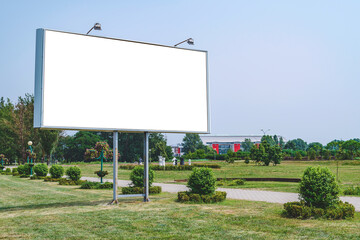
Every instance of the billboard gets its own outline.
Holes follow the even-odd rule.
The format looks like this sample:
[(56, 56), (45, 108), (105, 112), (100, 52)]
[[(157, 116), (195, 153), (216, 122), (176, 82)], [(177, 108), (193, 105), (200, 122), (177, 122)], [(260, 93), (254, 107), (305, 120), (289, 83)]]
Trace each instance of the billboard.
[(207, 61), (207, 51), (185, 49), (140, 42), (70, 33), (43, 29), (37, 29), (36, 40), (35, 95), (34, 127), (45, 129), (82, 130), (141, 132), (208, 133), (209, 133), (209, 107)]

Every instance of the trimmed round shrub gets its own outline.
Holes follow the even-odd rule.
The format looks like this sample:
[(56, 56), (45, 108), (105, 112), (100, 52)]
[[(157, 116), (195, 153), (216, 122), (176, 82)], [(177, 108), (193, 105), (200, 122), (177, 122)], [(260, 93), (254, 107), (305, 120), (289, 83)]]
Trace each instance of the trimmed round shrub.
[(75, 166), (71, 167), (66, 170), (66, 174), (71, 180), (76, 181), (80, 180), (81, 176), (81, 169)]
[(18, 173), (21, 175), (30, 175), (31, 169), (29, 165), (30, 164), (25, 164), (23, 165), (19, 165), (18, 168)]
[(43, 177), (47, 176), (48, 170), (48, 168), (46, 164), (42, 163), (43, 164), (38, 164), (34, 166), (34, 172), (35, 172), (37, 176), (41, 176)]
[[(136, 166), (132, 171), (130, 175), (130, 178), (132, 182), (135, 187), (143, 187), (144, 185), (144, 167), (140, 166)], [(153, 182), (154, 176), (154, 171), (151, 169), (149, 169), (149, 186), (151, 186)]]
[(299, 191), (300, 195), (300, 199), (304, 201), (306, 205), (311, 207), (322, 208), (324, 209), (335, 204), (339, 201), (339, 194), (340, 190), (335, 178), (335, 176), (328, 168), (320, 167), (308, 167), (304, 172), (300, 185)]
[(49, 170), (51, 177), (51, 178), (55, 178), (56, 179), (61, 178), (64, 174), (64, 168), (62, 166), (58, 165), (54, 165), (50, 168), (50, 172)]
[(201, 194), (211, 194), (215, 192), (216, 186), (216, 180), (213, 173), (212, 169), (206, 168), (194, 168), (192, 173), (189, 177), (187, 186), (190, 188), (192, 193)]

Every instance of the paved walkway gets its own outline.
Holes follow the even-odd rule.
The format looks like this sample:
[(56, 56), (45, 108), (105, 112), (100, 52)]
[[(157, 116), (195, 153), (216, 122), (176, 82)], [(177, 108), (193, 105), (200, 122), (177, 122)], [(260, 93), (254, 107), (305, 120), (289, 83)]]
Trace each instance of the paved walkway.
[[(221, 188), (217, 188), (218, 191), (225, 191), (227, 194), (227, 198), (233, 199), (237, 199), (255, 201), (263, 201), (273, 203), (284, 203), (294, 201), (298, 201), (298, 194), (296, 193), (277, 192), (269, 191), (247, 190), (241, 189)], [(176, 193), (180, 191), (186, 191), (189, 189), (185, 185), (177, 184), (153, 183), (154, 186), (162, 186), (162, 191), (167, 192)], [(340, 197), (341, 201), (348, 202), (354, 205), (357, 212), (360, 212), (360, 197), (351, 197), (348, 196), (344, 197)], [(129, 185), (132, 182), (128, 180), (118, 180), (119, 186), (124, 187)], [(99, 178), (91, 177), (83, 177), (82, 180), (95, 181), (99, 181)], [(105, 179), (103, 181), (112, 182), (112, 179)]]

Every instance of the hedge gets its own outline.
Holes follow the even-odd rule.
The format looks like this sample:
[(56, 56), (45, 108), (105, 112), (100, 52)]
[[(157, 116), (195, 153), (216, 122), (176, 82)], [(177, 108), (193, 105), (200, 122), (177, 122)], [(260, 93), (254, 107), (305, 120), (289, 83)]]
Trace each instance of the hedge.
[(305, 204), (302, 200), (301, 202), (289, 202), (284, 204), (284, 210), (283, 214), (287, 217), (291, 218), (306, 219), (313, 217), (314, 218), (338, 219), (354, 218), (355, 207), (347, 202), (344, 203), (340, 201), (336, 204), (335, 204), (330, 207), (323, 209), (324, 208), (319, 208), (307, 206)]
[(74, 180), (63, 178), (62, 177), (59, 181), (59, 185), (80, 185), (84, 183), (85, 182), (87, 181), (85, 180)]
[(99, 182), (91, 182), (85, 181), (87, 182), (82, 183), (80, 188), (83, 189), (112, 189), (113, 187), (113, 183), (109, 182), (106, 182), (102, 184)]
[[(121, 190), (123, 195), (132, 194), (143, 194), (144, 192), (144, 187), (122, 187)], [(158, 194), (162, 192), (162, 188), (159, 186), (151, 186), (149, 189), (149, 194)]]
[(60, 178), (53, 178), (49, 176), (47, 177), (45, 177), (44, 180), (46, 182), (59, 182), (60, 180)]
[(176, 199), (180, 202), (184, 202), (201, 203), (212, 203), (221, 202), (225, 200), (227, 195), (226, 192), (216, 191), (215, 193), (211, 194), (202, 194), (204, 195), (188, 192), (178, 192), (178, 199)]

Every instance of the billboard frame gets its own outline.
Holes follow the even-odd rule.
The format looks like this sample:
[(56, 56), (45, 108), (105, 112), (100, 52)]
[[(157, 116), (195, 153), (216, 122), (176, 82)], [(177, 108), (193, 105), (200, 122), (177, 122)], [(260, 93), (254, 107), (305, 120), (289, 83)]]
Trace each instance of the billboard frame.
[[(35, 87), (34, 120), (34, 128), (37, 128), (47, 130), (71, 130), (86, 131), (123, 132), (130, 132), (139, 133), (143, 132), (158, 133), (187, 133), (210, 134), (210, 104), (209, 81), (208, 58), (208, 51), (182, 48), (171, 46), (157, 44), (123, 39), (97, 36), (61, 31), (40, 28), (36, 30), (35, 76)], [(45, 46), (46, 42), (45, 35), (45, 31), (50, 31), (62, 33), (78, 35), (97, 38), (113, 40), (117, 40), (134, 43), (177, 49), (189, 51), (202, 52), (206, 54), (206, 91), (207, 131), (190, 131), (153, 129), (135, 129), (113, 128), (94, 128), (74, 126), (43, 126), (44, 108), (44, 87), (45, 53)]]

